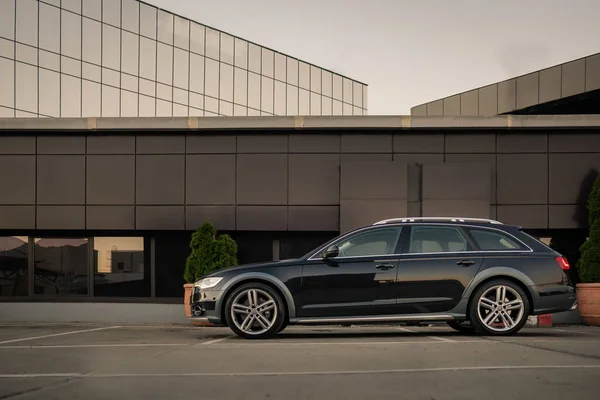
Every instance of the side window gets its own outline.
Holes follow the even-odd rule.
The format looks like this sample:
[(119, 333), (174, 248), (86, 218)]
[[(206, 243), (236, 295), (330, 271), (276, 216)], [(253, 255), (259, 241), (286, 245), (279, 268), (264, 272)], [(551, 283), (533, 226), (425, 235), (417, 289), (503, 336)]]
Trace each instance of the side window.
[(480, 249), (483, 251), (502, 251), (525, 250), (523, 246), (508, 235), (494, 230), (479, 229), (471, 228), (469, 231)]
[(340, 257), (349, 257), (372, 256), (385, 255), (394, 253), (398, 239), (400, 235), (401, 227), (391, 227), (387, 228), (378, 228), (355, 234), (335, 244), (340, 248)]
[(413, 225), (411, 231), (409, 249), (409, 253), (429, 253), (452, 252), (457, 252), (468, 251), (468, 242), (457, 227), (438, 226), (423, 226)]

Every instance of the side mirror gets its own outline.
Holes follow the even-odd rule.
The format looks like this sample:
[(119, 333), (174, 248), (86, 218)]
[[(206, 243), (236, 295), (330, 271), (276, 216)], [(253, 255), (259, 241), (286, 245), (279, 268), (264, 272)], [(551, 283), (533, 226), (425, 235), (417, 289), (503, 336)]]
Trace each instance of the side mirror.
[(323, 254), (323, 258), (327, 259), (332, 258), (334, 258), (338, 256), (340, 251), (339, 250), (338, 246), (334, 246), (336, 245), (332, 246), (331, 246), (324, 251)]

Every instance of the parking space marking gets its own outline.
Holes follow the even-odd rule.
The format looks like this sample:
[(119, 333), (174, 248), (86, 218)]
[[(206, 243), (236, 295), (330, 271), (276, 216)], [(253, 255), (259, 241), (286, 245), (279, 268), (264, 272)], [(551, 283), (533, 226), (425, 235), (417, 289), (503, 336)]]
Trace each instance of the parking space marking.
[(447, 338), (436, 336), (428, 336), (428, 338), (436, 340), (443, 342), (445, 342), (456, 343), (457, 341)]
[(111, 326), (109, 327), (103, 327), (90, 329), (71, 331), (59, 333), (45, 335), (33, 337), (29, 337), (9, 340), (3, 341), (0, 342), (0, 345), (25, 341), (55, 337), (88, 332), (105, 330), (119, 328), (122, 326)]
[(398, 330), (411, 333), (416, 333), (416, 331), (406, 328), (400, 327), (399, 326)]
[(205, 345), (209, 345), (219, 343), (225, 341), (234, 337), (235, 336), (226, 336), (228, 337), (219, 338), (215, 339), (200, 343), (200, 344)]
[[(447, 344), (488, 343), (487, 341), (481, 340), (444, 341), (434, 340), (406, 341), (364, 341), (358, 342), (354, 341), (342, 342), (292, 342), (280, 341), (258, 342), (249, 342), (241, 340), (231, 341), (232, 342), (218, 344), (219, 347), (234, 347), (257, 346), (329, 346), (333, 345), (362, 346), (368, 346), (373, 345), (377, 346), (386, 345), (393, 345), (436, 344)], [(208, 341), (202, 344), (209, 344)], [(503, 343), (498, 341), (494, 343)]]
[(131, 347), (165, 347), (188, 346), (192, 345), (194, 343), (156, 343), (152, 344), (140, 343), (132, 343), (128, 344), (92, 344), (70, 345), (18, 345), (0, 346), (0, 350), (3, 349), (49, 349), (74, 348), (108, 348)]
[(571, 330), (560, 329), (554, 328), (555, 331), (563, 332), (567, 333), (580, 334), (596, 336), (600, 336), (600, 332), (597, 333), (577, 331)]

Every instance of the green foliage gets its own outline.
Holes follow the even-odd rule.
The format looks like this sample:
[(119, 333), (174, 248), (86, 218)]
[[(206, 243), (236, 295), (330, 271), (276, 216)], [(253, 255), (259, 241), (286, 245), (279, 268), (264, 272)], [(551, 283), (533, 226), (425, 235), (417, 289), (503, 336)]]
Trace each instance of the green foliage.
[(208, 274), (214, 271), (237, 265), (237, 245), (231, 237), (226, 234), (217, 235), (217, 231), (214, 225), (209, 222), (204, 222), (192, 236), (190, 243), (191, 252), (187, 259), (184, 277), (187, 283), (191, 283)]
[(580, 247), (581, 256), (577, 264), (577, 268), (582, 282), (587, 283), (600, 283), (600, 174), (596, 179), (588, 199), (587, 207), (589, 214), (589, 239)]

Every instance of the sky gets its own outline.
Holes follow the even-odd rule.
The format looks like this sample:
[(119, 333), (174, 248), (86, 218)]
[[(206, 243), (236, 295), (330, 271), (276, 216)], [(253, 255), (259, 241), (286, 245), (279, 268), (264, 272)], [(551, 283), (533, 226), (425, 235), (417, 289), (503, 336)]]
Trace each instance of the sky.
[(600, 52), (600, 1), (596, 0), (259, 0), (144, 0), (161, 8), (368, 84), (368, 114), (373, 115), (407, 115), (413, 106), (596, 53)]

